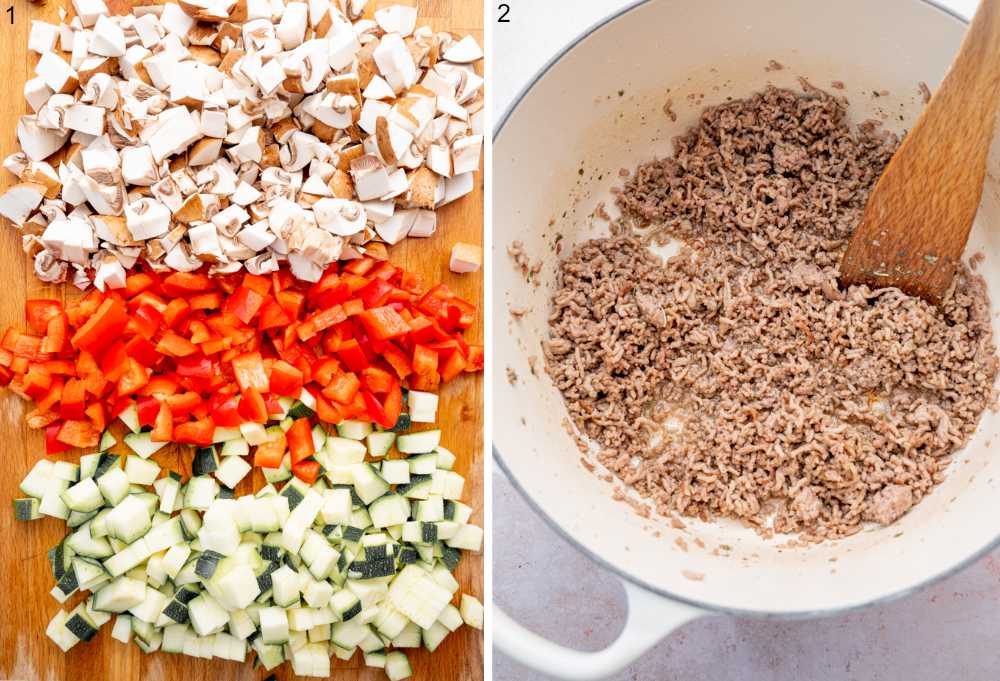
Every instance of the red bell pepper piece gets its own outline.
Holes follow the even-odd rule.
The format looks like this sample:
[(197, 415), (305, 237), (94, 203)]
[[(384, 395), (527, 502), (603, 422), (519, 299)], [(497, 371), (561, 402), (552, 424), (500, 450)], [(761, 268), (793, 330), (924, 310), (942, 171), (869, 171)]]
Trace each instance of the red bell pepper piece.
[(239, 401), (239, 396), (225, 396), (223, 395), (219, 401), (214, 395), (212, 399), (211, 414), (217, 426), (230, 428), (237, 427), (245, 421), (239, 414), (237, 409)]
[(154, 421), (153, 428), (151, 432), (151, 440), (157, 442), (170, 442), (173, 435), (173, 417), (167, 405), (163, 402), (159, 407), (157, 415)]
[(337, 351), (338, 356), (351, 371), (358, 372), (369, 366), (369, 362), (356, 339), (351, 339), (342, 343)]
[(135, 360), (143, 366), (152, 367), (158, 364), (162, 357), (157, 348), (152, 342), (138, 335), (136, 335), (129, 340), (124, 349), (127, 355)]
[(184, 422), (176, 425), (173, 430), (173, 441), (180, 443), (189, 444), (200, 446), (207, 446), (212, 444), (215, 430), (215, 425), (211, 418), (205, 418), (200, 420)]
[(280, 468), (286, 449), (286, 438), (284, 433), (279, 433), (270, 439), (258, 445), (254, 453), (254, 465), (258, 467), (269, 468)]
[(119, 338), (128, 321), (125, 307), (120, 298), (111, 297), (105, 299), (91, 318), (75, 332), (71, 340), (73, 347), (96, 353), (102, 350)]
[(237, 412), (244, 420), (263, 424), (267, 422), (268, 416), (265, 403), (260, 393), (254, 387), (249, 387), (242, 392), (242, 396), (237, 407)]
[(148, 370), (130, 357), (127, 370), (118, 381), (117, 388), (117, 395), (120, 397), (127, 395), (134, 394), (148, 383), (149, 377)]
[(59, 415), (64, 420), (83, 420), (85, 417), (85, 388), (83, 382), (74, 378), (70, 378), (64, 384), (61, 397)]
[(303, 374), (299, 369), (283, 360), (278, 360), (272, 365), (269, 379), (269, 383), (271, 391), (278, 395), (294, 397), (298, 397), (301, 392), (303, 384)]
[(260, 311), (258, 326), (260, 330), (265, 331), (271, 329), (284, 327), (292, 322), (292, 319), (287, 312), (279, 303), (272, 299), (267, 299)]
[(328, 398), (333, 400), (341, 404), (349, 404), (353, 401), (361, 386), (360, 381), (355, 374), (349, 373), (346, 373), (333, 377), (328, 385), (323, 389), (322, 394)]
[(465, 370), (466, 361), (462, 354), (456, 351), (452, 353), (448, 356), (440, 370), (441, 380), (447, 383)]
[(368, 284), (359, 290), (358, 293), (366, 308), (375, 308), (384, 304), (394, 287), (385, 280), (376, 278), (371, 280)]
[(154, 337), (163, 321), (164, 315), (159, 309), (148, 303), (142, 303), (135, 311), (132, 316), (132, 322), (138, 333), (148, 340)]
[(171, 296), (178, 297), (182, 297), (194, 293), (211, 290), (213, 286), (212, 281), (207, 275), (198, 273), (180, 272), (174, 272), (164, 279), (163, 284), (164, 292)]
[(62, 422), (56, 421), (45, 427), (45, 431), (46, 453), (50, 455), (68, 451), (71, 446), (59, 440), (58, 436), (62, 426)]
[(343, 373), (343, 372), (337, 359), (331, 357), (327, 357), (318, 361), (312, 368), (312, 379), (323, 387), (327, 386), (334, 377)]
[(291, 458), (292, 465), (314, 456), (316, 452), (312, 435), (312, 429), (308, 418), (299, 418), (294, 421), (291, 427), (286, 433), (286, 437)]
[(170, 328), (176, 328), (191, 312), (190, 306), (186, 300), (182, 298), (175, 298), (168, 303), (166, 310), (163, 312), (163, 320), (165, 325)]
[(48, 391), (52, 384), (52, 378), (51, 374), (39, 365), (33, 365), (28, 370), (24, 377), (22, 387), (23, 392), (30, 398), (35, 399), (42, 397)]
[(131, 298), (147, 290), (158, 286), (158, 280), (148, 273), (137, 272), (129, 275), (126, 280), (125, 291), (126, 296)]
[(365, 368), (360, 374), (361, 385), (367, 390), (376, 394), (383, 394), (389, 391), (393, 385), (394, 379), (390, 373), (378, 367), (373, 366)]
[(344, 418), (337, 407), (321, 395), (314, 395), (317, 403), (316, 414), (319, 420), (329, 423), (337, 424), (341, 422)]
[(343, 271), (358, 275), (364, 275), (377, 263), (373, 259), (365, 257), (351, 260), (343, 266)]
[(263, 297), (269, 295), (272, 283), (271, 279), (267, 276), (255, 275), (249, 272), (245, 272), (242, 281), (242, 286), (252, 290)]
[(172, 331), (168, 331), (164, 333), (156, 347), (156, 350), (161, 353), (173, 357), (185, 357), (199, 352), (198, 346), (185, 338)]
[(154, 397), (150, 396), (139, 397), (136, 403), (139, 425), (143, 427), (153, 426), (160, 411), (160, 401)]
[(203, 355), (196, 355), (178, 359), (176, 363), (176, 371), (179, 376), (197, 378), (209, 378), (215, 374), (215, 368), (211, 359)]
[(105, 412), (104, 404), (99, 402), (94, 402), (86, 407), (85, 414), (97, 432), (102, 432), (106, 429), (107, 420)]
[(398, 413), (395, 418), (390, 416), (385, 409), (383, 405), (376, 396), (367, 390), (362, 390), (361, 393), (365, 403), (368, 414), (371, 420), (386, 428), (392, 428), (395, 424)]
[(69, 421), (64, 421), (58, 433), (57, 439), (61, 442), (76, 448), (84, 448), (95, 447), (99, 444), (100, 433), (90, 422), (82, 420), (73, 420)]
[(49, 320), (60, 315), (64, 314), (63, 306), (58, 300), (42, 299), (30, 299), (25, 302), (25, 316), (29, 325), (35, 332), (44, 334), (47, 330)]
[(484, 347), (481, 345), (470, 345), (465, 370), (467, 372), (474, 372), (484, 370)]
[(263, 305), (265, 300), (264, 295), (253, 289), (245, 286), (240, 286), (226, 301), (223, 309), (233, 314), (245, 324), (250, 324)]
[(237, 382), (241, 389), (245, 390), (251, 387), (262, 393), (270, 391), (269, 379), (263, 363), (262, 357), (259, 352), (248, 352), (235, 357), (231, 361), (232, 368)]
[(315, 483), (319, 476), (320, 472), (320, 465), (318, 461), (306, 460), (292, 466), (292, 471), (295, 476), (309, 484)]
[(197, 392), (187, 391), (188, 392), (179, 393), (166, 396), (164, 400), (176, 420), (179, 417), (184, 417), (196, 411), (203, 402), (202, 398)]
[(392, 339), (410, 333), (410, 327), (394, 308), (387, 306), (373, 308), (361, 313), (358, 317), (371, 337), (379, 341)]

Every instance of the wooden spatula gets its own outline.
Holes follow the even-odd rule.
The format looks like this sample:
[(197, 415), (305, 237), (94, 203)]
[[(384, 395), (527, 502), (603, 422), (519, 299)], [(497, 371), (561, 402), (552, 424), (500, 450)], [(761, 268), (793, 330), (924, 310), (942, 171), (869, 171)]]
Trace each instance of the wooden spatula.
[(864, 214), (841, 261), (841, 285), (865, 283), (875, 287), (895, 286), (912, 295), (920, 296), (938, 304), (949, 288), (965, 246), (982, 195), (987, 158), (1000, 108), (1000, 0), (982, 0), (955, 60), (939, 88), (887, 166), (869, 198)]

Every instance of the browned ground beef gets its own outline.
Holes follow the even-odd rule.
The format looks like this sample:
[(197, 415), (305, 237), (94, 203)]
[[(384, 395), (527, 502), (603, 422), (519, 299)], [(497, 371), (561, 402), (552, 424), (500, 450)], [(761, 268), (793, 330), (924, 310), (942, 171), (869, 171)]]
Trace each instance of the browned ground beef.
[[(642, 164), (617, 196), (624, 216), (611, 237), (580, 244), (561, 264), (559, 286), (553, 298), (550, 338), (543, 344), (549, 373), (564, 396), (575, 425), (600, 446), (599, 461), (665, 513), (675, 511), (703, 518), (736, 517), (764, 531), (795, 532), (807, 539), (842, 537), (858, 531), (863, 521), (891, 524), (941, 481), (949, 456), (970, 438), (984, 409), (993, 404), (997, 365), (984, 282), (965, 268), (940, 309), (895, 289), (839, 288), (836, 279), (839, 259), (871, 188), (896, 146), (898, 139), (867, 123), (853, 133), (846, 120), (844, 101), (807, 86), (805, 94), (771, 88), (750, 98), (706, 109), (698, 125), (675, 141), (675, 156)], [(647, 244), (673, 238), (686, 243), (682, 252), (665, 263), (650, 253)]]

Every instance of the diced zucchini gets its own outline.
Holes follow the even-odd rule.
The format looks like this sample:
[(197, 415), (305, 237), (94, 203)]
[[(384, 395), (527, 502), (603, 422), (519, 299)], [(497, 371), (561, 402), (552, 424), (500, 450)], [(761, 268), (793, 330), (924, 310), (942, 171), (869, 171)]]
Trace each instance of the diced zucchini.
[(396, 441), (396, 447), (401, 453), (410, 454), (417, 454), (433, 452), (440, 445), (441, 430), (431, 430), (399, 435)]
[(223, 444), (220, 454), (224, 457), (233, 456), (248, 456), (250, 451), (249, 444), (241, 437), (229, 440)]
[(139, 456), (146, 459), (158, 451), (168, 443), (164, 442), (154, 442), (150, 432), (134, 432), (125, 435), (123, 439), (125, 444), (134, 452)]
[(134, 456), (127, 456), (125, 462), (125, 473), (130, 484), (145, 485), (152, 485), (159, 475), (161, 468), (156, 462), (138, 457)]
[(340, 437), (359, 441), (365, 439), (369, 434), (373, 432), (373, 427), (370, 422), (351, 420), (346, 420), (337, 425), (337, 432)]
[(120, 413), (118, 417), (129, 429), (134, 434), (139, 433), (141, 429), (136, 404), (133, 402), (124, 410)]
[(192, 463), (192, 475), (196, 476), (209, 475), (216, 471), (219, 465), (219, 459), (214, 445), (207, 447), (201, 447), (196, 450)]
[(29, 497), (25, 498), (18, 498), (13, 501), (14, 513), (15, 519), (19, 521), (29, 521), (41, 518), (41, 514), (39, 510), (40, 503), (39, 499)]
[(215, 472), (216, 478), (227, 487), (234, 488), (252, 469), (251, 465), (243, 458), (236, 456), (225, 457)]
[(411, 422), (416, 423), (435, 423), (439, 398), (437, 394), (426, 392), (411, 390), (408, 393), (408, 405)]
[(390, 431), (383, 431), (381, 432), (374, 432), (368, 435), (366, 439), (369, 455), (375, 458), (381, 458), (388, 454), (396, 440), (396, 434)]

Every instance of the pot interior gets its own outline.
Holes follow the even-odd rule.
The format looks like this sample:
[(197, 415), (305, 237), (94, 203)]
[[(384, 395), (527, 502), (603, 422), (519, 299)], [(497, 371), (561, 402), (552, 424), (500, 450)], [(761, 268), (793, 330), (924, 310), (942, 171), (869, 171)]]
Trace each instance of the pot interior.
[[(494, 440), (500, 461), (523, 491), (552, 522), (594, 556), (632, 580), (666, 594), (707, 607), (763, 614), (798, 615), (855, 607), (907, 591), (956, 568), (993, 545), (1000, 533), (1000, 462), (990, 445), (1000, 433), (1000, 417), (988, 411), (967, 449), (957, 455), (945, 482), (898, 522), (886, 528), (866, 530), (851, 538), (806, 548), (788, 548), (788, 536), (768, 540), (730, 520), (708, 523), (685, 519), (686, 529), (677, 529), (661, 517), (644, 518), (610, 497), (613, 486), (583, 468), (577, 447), (565, 427), (566, 411), (558, 392), (544, 374), (539, 343), (546, 335), (549, 300), (556, 273), (555, 241), (561, 235), (563, 255), (575, 244), (606, 232), (605, 222), (591, 217), (599, 201), (614, 206), (609, 189), (620, 181), (616, 171), (671, 152), (671, 138), (694, 123), (702, 107), (758, 91), (769, 83), (798, 89), (800, 76), (829, 91), (832, 81), (843, 81), (854, 123), (876, 116), (897, 133), (911, 125), (923, 104), (918, 85), (923, 80), (933, 91), (958, 48), (966, 24), (922, 0), (804, 2), (800, 0), (700, 1), (651, 0), (611, 20), (572, 47), (531, 86), (496, 136), (494, 151), (494, 223), (495, 227)], [(995, 309), (1000, 299), (1000, 146), (994, 144), (987, 187), (966, 256), (982, 251), (987, 258), (978, 270), (986, 276)], [(505, 251), (512, 240), (521, 240), (532, 262), (544, 259), (543, 269), (529, 283), (517, 270)], [(519, 321), (506, 313), (511, 305), (530, 309)], [(662, 109), (669, 98), (677, 120), (673, 122)], [(529, 359), (537, 358), (537, 375), (532, 374)], [(508, 369), (517, 374), (516, 384), (508, 382)], [(766, 69), (772, 59), (784, 67)], [(683, 536), (687, 551), (674, 542)]]

